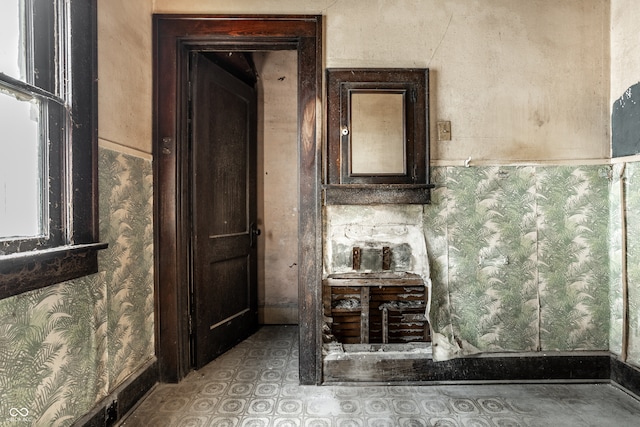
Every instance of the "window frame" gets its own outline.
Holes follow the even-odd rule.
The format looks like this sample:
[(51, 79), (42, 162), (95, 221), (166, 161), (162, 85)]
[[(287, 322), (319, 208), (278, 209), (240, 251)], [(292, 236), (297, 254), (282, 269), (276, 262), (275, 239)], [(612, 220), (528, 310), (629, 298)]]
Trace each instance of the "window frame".
[[(68, 101), (69, 119), (56, 130), (61, 132), (60, 142), (49, 147), (49, 156), (54, 157), (59, 166), (49, 170), (49, 177), (53, 177), (49, 190), (50, 200), (60, 200), (61, 210), (49, 209), (49, 215), (60, 215), (60, 237), (55, 237), (52, 244), (20, 251), (15, 249), (0, 256), (0, 299), (98, 272), (97, 252), (108, 245), (99, 242), (97, 140), (98, 133), (97, 98), (97, 0), (67, 0), (63, 27), (58, 35), (49, 27), (51, 37), (34, 37), (34, 43), (43, 43), (51, 54), (55, 49), (55, 42), (62, 46), (61, 63), (69, 61), (63, 72), (58, 72), (56, 68), (41, 62), (42, 56), (34, 59), (34, 67), (47, 67), (47, 73), (35, 73), (36, 77), (33, 82), (24, 83), (4, 75), (0, 76), (3, 83), (31, 93), (42, 98), (56, 93), (55, 88), (56, 80), (65, 84), (58, 91), (71, 95)], [(34, 26), (48, 13), (52, 13), (53, 8), (46, 8), (45, 12), (34, 11)]]

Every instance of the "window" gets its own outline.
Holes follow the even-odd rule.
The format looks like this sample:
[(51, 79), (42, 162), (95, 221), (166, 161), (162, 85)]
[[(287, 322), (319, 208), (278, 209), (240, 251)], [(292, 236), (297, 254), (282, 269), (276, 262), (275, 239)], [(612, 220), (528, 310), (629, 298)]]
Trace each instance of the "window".
[(97, 218), (97, 131), (96, 84), (96, 0), (1, 0), (0, 5), (0, 298), (97, 272), (97, 251), (107, 246), (98, 243)]

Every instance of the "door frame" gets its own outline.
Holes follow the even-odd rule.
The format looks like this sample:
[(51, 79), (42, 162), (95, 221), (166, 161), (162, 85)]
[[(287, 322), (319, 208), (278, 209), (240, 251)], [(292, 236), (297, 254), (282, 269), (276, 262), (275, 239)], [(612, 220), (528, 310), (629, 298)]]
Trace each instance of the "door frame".
[(155, 14), (153, 18), (153, 158), (154, 184), (154, 265), (156, 350), (160, 380), (164, 382), (179, 382), (191, 369), (189, 326), (190, 245), (191, 241), (190, 208), (189, 149), (187, 130), (188, 52), (211, 50), (239, 51), (296, 50), (298, 54), (298, 153), (299, 213), (298, 231), (299, 379), (301, 384), (318, 384), (322, 381), (320, 317), (322, 251), (321, 190), (321, 145), (320, 131), (322, 76), (322, 17), (314, 15), (177, 15)]

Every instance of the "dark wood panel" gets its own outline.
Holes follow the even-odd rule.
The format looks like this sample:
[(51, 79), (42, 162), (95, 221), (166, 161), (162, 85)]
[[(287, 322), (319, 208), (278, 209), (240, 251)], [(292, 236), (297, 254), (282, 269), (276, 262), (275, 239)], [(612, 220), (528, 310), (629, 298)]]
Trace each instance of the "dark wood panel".
[(33, 256), (30, 256), (28, 262), (24, 262), (24, 257), (18, 256), (4, 260), (0, 272), (0, 299), (8, 297), (56, 283), (92, 274), (98, 272), (98, 260), (97, 251), (107, 247), (107, 243), (97, 243), (84, 245), (66, 246), (56, 250), (35, 251)]
[(82, 417), (76, 420), (72, 425), (75, 427), (101, 427), (114, 425), (119, 421), (124, 418), (153, 387), (158, 381), (158, 367), (156, 361), (153, 360), (147, 363), (123, 383), (113, 390)]
[(172, 39), (179, 38), (205, 39), (207, 41), (215, 36), (221, 36), (227, 39), (220, 42), (246, 41), (254, 38), (256, 42), (265, 40), (271, 44), (277, 44), (287, 39), (299, 40), (301, 38), (317, 38), (321, 29), (318, 24), (321, 17), (313, 15), (220, 15), (195, 14), (164, 14), (153, 17), (163, 26), (162, 36)]
[[(357, 343), (401, 343), (430, 341), (430, 330), (425, 314), (428, 297), (424, 286), (406, 286), (422, 283), (422, 279), (414, 275), (383, 275), (384, 279), (372, 277), (362, 278), (353, 277), (353, 273), (339, 277), (331, 276), (323, 281), (323, 289), (324, 313), (331, 336), (339, 343), (354, 343), (354, 331), (359, 331), (360, 339)], [(386, 308), (387, 314), (386, 323), (383, 312)]]
[(610, 378), (610, 358), (609, 354), (585, 355), (554, 355), (550, 353), (503, 357), (472, 357), (455, 359), (435, 363), (430, 356), (414, 356), (409, 353), (399, 354), (395, 357), (385, 354), (355, 352), (330, 355), (324, 361), (325, 383), (348, 382), (452, 382), (481, 381), (485, 382), (498, 381), (539, 381), (562, 380), (608, 382)]
[(611, 355), (611, 380), (620, 386), (632, 393), (638, 398), (640, 395), (640, 367), (629, 364), (621, 361), (616, 355)]
[(192, 343), (195, 369), (199, 369), (241, 340), (245, 339), (255, 332), (258, 326), (257, 293), (257, 247), (253, 243), (252, 225), (257, 221), (257, 95), (254, 88), (214, 63), (201, 53), (192, 53), (190, 60), (191, 106), (190, 110), (192, 165), (191, 221), (193, 225), (192, 264)]
[[(203, 203), (215, 221), (208, 221), (208, 235), (218, 235), (248, 232), (248, 210), (243, 208), (248, 204), (247, 200), (248, 194), (247, 189), (248, 183), (249, 155), (246, 142), (248, 138), (247, 118), (254, 116), (247, 110), (251, 100), (242, 98), (240, 94), (231, 91), (224, 86), (226, 73), (218, 72), (217, 77), (222, 80), (215, 84), (214, 95), (202, 102), (207, 102), (207, 110), (215, 113), (207, 115), (209, 123), (199, 128), (207, 130), (199, 136), (202, 141), (207, 141), (210, 152), (210, 165), (199, 170), (200, 174), (207, 175), (205, 188), (199, 190), (197, 203)], [(235, 112), (233, 117), (226, 113), (231, 111)], [(220, 167), (213, 167), (214, 163)], [(201, 87), (198, 91), (204, 91)], [(212, 129), (218, 130), (212, 133)], [(197, 95), (193, 96), (196, 101)]]
[(301, 384), (316, 384), (322, 381), (322, 336), (321, 332), (322, 318), (321, 302), (322, 256), (321, 173), (322, 145), (317, 136), (316, 123), (320, 108), (322, 81), (322, 20), (319, 16), (307, 24), (309, 33), (300, 38), (298, 52), (298, 92), (299, 96), (298, 111), (299, 124), (298, 128), (299, 150), (298, 168), (299, 172), (299, 224), (298, 234), (299, 324), (299, 361), (300, 365), (299, 378)]
[(205, 305), (207, 300), (215, 300), (223, 303), (210, 306), (205, 310), (209, 319), (208, 327), (215, 323), (225, 319), (242, 310), (251, 308), (249, 299), (250, 294), (246, 284), (249, 269), (248, 265), (249, 261), (247, 257), (240, 257), (242, 258), (229, 259), (219, 262), (215, 262), (210, 265), (210, 272), (209, 277), (215, 278), (216, 286), (210, 290), (213, 294), (210, 299), (205, 298)]

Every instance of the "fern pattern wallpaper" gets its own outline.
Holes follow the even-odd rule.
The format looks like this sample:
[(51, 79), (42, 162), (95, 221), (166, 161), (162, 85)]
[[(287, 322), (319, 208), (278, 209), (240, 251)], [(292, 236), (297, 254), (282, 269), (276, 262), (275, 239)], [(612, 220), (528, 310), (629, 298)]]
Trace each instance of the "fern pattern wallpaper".
[(626, 202), (627, 236), (627, 255), (628, 309), (628, 332), (628, 343), (627, 348), (628, 360), (640, 367), (640, 163), (631, 163), (626, 165), (625, 176), (626, 180), (624, 193)]
[(425, 231), (431, 264), (432, 286), (431, 320), (434, 331), (434, 353), (444, 358), (484, 351), (546, 351), (609, 350), (611, 313), (609, 305), (610, 249), (609, 211), (610, 207), (611, 170), (609, 166), (517, 167), (435, 167), (432, 172), (432, 180), (436, 186), (432, 194), (432, 204), (425, 207)]
[(622, 250), (622, 237), (623, 233), (622, 226), (622, 193), (621, 185), (625, 185), (625, 166), (620, 164), (612, 166), (611, 175), (611, 184), (609, 196), (609, 233), (610, 237), (609, 254), (609, 290), (610, 324), (609, 347), (610, 351), (618, 355), (622, 353), (623, 310), (622, 283), (622, 257), (627, 255)]
[[(101, 148), (99, 154), (100, 221), (100, 239), (110, 246), (99, 255), (99, 272), (91, 276), (0, 300), (0, 425), (28, 425), (67, 426), (92, 409), (94, 405), (154, 356), (152, 180), (151, 161)], [(10, 408), (20, 408), (20, 414)]]

